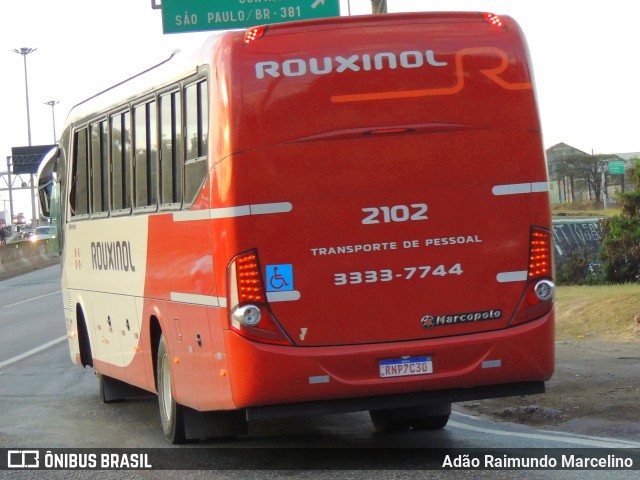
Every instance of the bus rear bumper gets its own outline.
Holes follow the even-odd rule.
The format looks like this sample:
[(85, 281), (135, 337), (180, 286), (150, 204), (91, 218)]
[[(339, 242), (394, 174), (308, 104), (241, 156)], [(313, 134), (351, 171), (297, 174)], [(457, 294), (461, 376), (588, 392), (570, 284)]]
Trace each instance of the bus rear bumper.
[(545, 393), (545, 382), (539, 382), (522, 382), (510, 384), (491, 385), (468, 388), (463, 388), (380, 396), (331, 400), (251, 407), (245, 409), (247, 421), (257, 420), (284, 418), (311, 415), (322, 415), (397, 408), (426, 407), (434, 405), (512, 396)]
[[(233, 401), (237, 408), (247, 409), (248, 418), (271, 418), (305, 413), (332, 413), (464, 401), (544, 392), (544, 382), (552, 376), (554, 365), (554, 324), (552, 312), (532, 322), (507, 329), (452, 337), (381, 344), (317, 347), (284, 347), (251, 342), (230, 331), (225, 332)], [(388, 378), (380, 376), (380, 361), (407, 357), (427, 357), (432, 362), (432, 373)]]

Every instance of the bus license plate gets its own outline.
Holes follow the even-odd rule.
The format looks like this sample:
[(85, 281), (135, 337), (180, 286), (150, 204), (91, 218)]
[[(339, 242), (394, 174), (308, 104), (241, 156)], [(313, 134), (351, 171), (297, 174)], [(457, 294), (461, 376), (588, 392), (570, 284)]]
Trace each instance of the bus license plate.
[(433, 374), (433, 367), (431, 357), (408, 357), (410, 358), (405, 358), (381, 360), (379, 363), (380, 377), (384, 378), (389, 377), (396, 377), (418, 375)]

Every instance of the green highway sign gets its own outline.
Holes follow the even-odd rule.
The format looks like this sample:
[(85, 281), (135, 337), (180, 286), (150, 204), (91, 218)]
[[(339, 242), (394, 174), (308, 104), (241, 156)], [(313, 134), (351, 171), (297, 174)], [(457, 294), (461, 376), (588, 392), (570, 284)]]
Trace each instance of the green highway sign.
[(608, 168), (609, 166), (609, 174), (624, 174), (625, 166), (624, 161), (619, 161), (615, 160), (617, 161), (609, 161)]
[(200, 31), (234, 29), (301, 20), (339, 16), (340, 12), (339, 0), (162, 0), (162, 12), (164, 33), (180, 33)]

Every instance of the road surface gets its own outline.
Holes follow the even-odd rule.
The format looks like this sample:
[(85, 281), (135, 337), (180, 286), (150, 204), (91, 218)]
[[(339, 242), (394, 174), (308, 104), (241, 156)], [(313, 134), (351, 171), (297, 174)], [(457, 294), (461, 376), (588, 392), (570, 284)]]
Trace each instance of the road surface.
[[(228, 453), (225, 469), (205, 472), (191, 471), (84, 472), (38, 471), (40, 478), (143, 478), (282, 478), (281, 468), (294, 478), (468, 478), (514, 478), (514, 470), (486, 471), (462, 470), (450, 471), (418, 469), (440, 467), (441, 456), (436, 460), (424, 460), (433, 449), (451, 449), (473, 454), (485, 448), (499, 456), (506, 449), (525, 449), (540, 453), (545, 451), (531, 449), (573, 449), (588, 448), (607, 453), (634, 452), (638, 459), (640, 443), (627, 440), (576, 435), (499, 422), (483, 417), (454, 412), (446, 429), (434, 432), (406, 432), (386, 435), (374, 434), (367, 413), (358, 413), (251, 423), (249, 435), (233, 440), (199, 442), (185, 446), (168, 448), (162, 435), (155, 396), (113, 404), (101, 404), (97, 379), (90, 369), (82, 369), (72, 364), (68, 352), (59, 280), (60, 268), (56, 266), (0, 282), (0, 447), (9, 449), (106, 448), (161, 449), (168, 462), (174, 454), (217, 459)], [(565, 478), (637, 478), (638, 470), (618, 472), (591, 470), (533, 470), (526, 473), (528, 479)], [(28, 472), (0, 471), (0, 478), (29, 478)], [(369, 463), (376, 465), (374, 472), (364, 470)]]

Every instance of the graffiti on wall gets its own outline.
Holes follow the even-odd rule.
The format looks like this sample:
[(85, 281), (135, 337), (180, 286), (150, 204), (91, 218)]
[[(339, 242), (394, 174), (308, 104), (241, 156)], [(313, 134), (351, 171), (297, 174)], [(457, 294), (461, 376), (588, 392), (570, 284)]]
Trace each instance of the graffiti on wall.
[(553, 231), (555, 258), (556, 265), (560, 265), (568, 256), (577, 251), (591, 258), (594, 263), (597, 262), (597, 255), (602, 239), (602, 228), (599, 217), (589, 219), (580, 219), (576, 220), (564, 219), (553, 221)]

